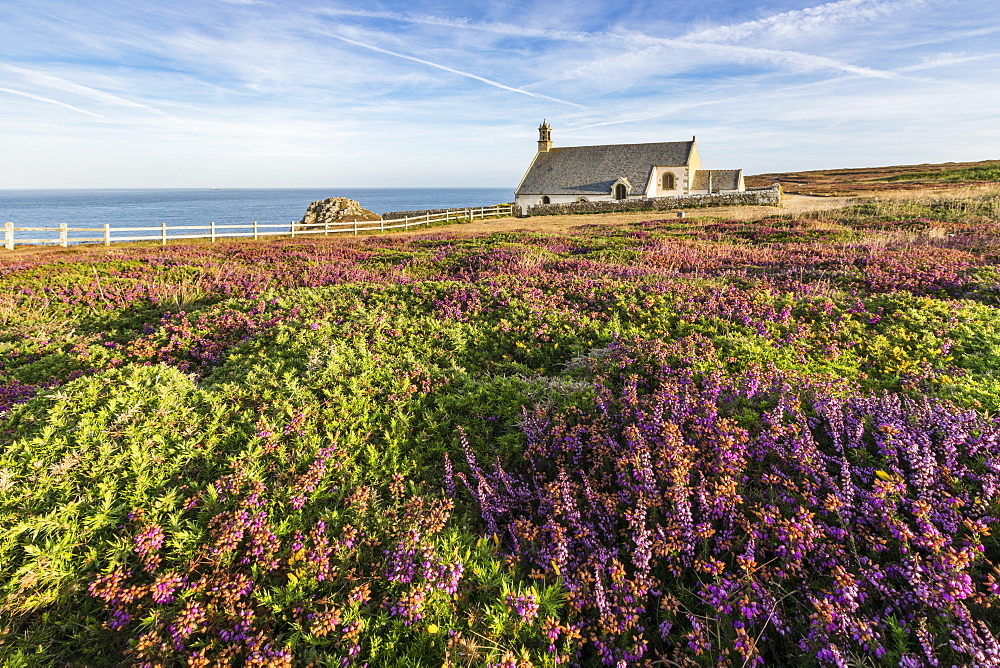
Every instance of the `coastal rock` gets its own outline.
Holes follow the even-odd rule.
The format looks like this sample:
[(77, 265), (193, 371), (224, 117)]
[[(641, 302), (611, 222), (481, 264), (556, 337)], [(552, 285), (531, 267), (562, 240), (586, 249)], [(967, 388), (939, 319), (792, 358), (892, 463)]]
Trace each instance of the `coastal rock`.
[(298, 225), (303, 226), (308, 226), (360, 221), (377, 221), (382, 219), (379, 215), (361, 206), (357, 201), (342, 197), (334, 197), (324, 200), (312, 202)]

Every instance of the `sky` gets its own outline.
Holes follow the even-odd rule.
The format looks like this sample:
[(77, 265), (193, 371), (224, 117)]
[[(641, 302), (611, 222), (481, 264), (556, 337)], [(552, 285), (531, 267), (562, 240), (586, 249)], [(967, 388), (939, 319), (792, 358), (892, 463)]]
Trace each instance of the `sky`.
[(539, 123), (549, 120), (555, 146), (681, 141), (696, 135), (704, 168), (743, 168), (746, 173), (1000, 159), (1000, 3), (995, 0), (775, 0), (567, 1), (366, 2), (235, 0), (0, 0), (0, 188), (515, 187), (535, 154)]

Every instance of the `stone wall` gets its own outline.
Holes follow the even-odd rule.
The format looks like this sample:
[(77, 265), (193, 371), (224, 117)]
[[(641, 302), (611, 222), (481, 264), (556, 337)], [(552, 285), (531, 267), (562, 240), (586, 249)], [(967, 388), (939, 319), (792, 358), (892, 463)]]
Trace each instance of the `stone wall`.
[(779, 206), (781, 202), (781, 187), (776, 184), (768, 187), (748, 189), (742, 192), (667, 197), (632, 199), (621, 201), (604, 201), (530, 205), (527, 212), (528, 216), (599, 213), (638, 211), (656, 211), (672, 209), (738, 205), (750, 205)]
[(381, 215), (383, 220), (394, 220), (398, 219), (419, 217), (427, 215), (435, 215), (448, 213), (463, 214), (467, 212), (471, 209), (477, 209), (500, 207), (508, 207), (512, 204), (497, 204), (491, 205), (468, 207), (444, 209), (423, 210), (409, 211), (386, 212)]

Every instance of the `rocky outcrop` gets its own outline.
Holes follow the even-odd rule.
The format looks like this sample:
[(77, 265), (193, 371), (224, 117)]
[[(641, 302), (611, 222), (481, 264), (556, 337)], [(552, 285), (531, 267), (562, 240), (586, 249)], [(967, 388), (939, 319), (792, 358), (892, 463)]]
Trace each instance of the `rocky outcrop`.
[(324, 200), (312, 202), (298, 225), (303, 226), (311, 226), (349, 222), (376, 221), (382, 220), (379, 215), (361, 206), (357, 201), (342, 197), (334, 197)]

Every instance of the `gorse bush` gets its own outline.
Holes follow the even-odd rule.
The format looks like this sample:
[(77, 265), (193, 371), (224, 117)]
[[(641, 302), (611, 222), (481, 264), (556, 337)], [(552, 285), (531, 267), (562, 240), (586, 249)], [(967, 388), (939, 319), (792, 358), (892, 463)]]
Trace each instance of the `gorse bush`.
[(165, 247), (85, 248), (0, 259), (0, 658), (3, 665), (298, 666), (994, 665), (999, 662), (998, 422), (1000, 403), (996, 197), (948, 203), (911, 203), (870, 210), (861, 205), (810, 220), (775, 218), (754, 222), (649, 221), (567, 235), (526, 231), (244, 242)]

